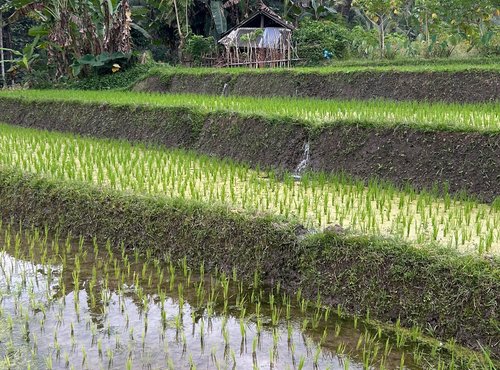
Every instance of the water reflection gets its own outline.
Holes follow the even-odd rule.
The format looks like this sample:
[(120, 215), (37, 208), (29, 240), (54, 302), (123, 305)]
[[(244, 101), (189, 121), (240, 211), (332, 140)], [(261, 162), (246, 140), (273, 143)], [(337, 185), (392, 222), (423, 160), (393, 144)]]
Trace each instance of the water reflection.
[(0, 283), (1, 301), (0, 324), (0, 352), (3, 367), (25, 368), (146, 369), (326, 369), (399, 368), (403, 359), (405, 368), (417, 368), (411, 361), (411, 356), (394, 349), (394, 343), (382, 335), (367, 330), (360, 324), (356, 329), (351, 321), (341, 319), (332, 312), (311, 303), (308, 309), (303, 308), (305, 300), (284, 295), (279, 289), (268, 290), (244, 285), (234, 276), (206, 273), (201, 266), (196, 273), (183, 264), (155, 261), (103, 247), (45, 239), (36, 234), (22, 240), (9, 234), (0, 244), (5, 246), (0, 254)]

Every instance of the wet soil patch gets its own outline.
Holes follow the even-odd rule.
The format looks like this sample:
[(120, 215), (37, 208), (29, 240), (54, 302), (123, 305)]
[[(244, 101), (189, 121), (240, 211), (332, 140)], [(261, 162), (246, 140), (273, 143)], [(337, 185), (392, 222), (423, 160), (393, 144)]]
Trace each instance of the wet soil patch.
[[(192, 111), (180, 108), (150, 109), (142, 107), (118, 107), (101, 104), (93, 106), (75, 103), (51, 102), (25, 102), (10, 100), (2, 100), (0, 104), (1, 120), (7, 123), (15, 124), (29, 128), (52, 130), (96, 137), (128, 140), (132, 142), (142, 142), (173, 147), (191, 148), (194, 144), (202, 124), (199, 115)], [(181, 115), (183, 116), (182, 120), (177, 119)]]
[(299, 162), (302, 154), (302, 147), (309, 136), (306, 128), (298, 124), (284, 124), (267, 120), (257, 117), (243, 117), (236, 115), (220, 115), (211, 115), (205, 122), (196, 146), (198, 151), (221, 157), (226, 157), (253, 165), (278, 168), (293, 171)]
[(500, 135), (491, 135), (476, 133), (436, 132), (424, 132), (402, 127), (394, 129), (372, 129), (368, 128), (339, 126), (325, 129), (311, 141), (311, 169), (317, 171), (337, 172), (342, 171), (361, 179), (368, 180), (375, 177), (386, 180), (401, 186), (408, 184), (419, 189), (430, 189), (435, 184), (442, 188), (447, 187), (449, 192), (456, 193), (463, 191), (477, 196), (484, 201), (490, 202), (500, 195)]

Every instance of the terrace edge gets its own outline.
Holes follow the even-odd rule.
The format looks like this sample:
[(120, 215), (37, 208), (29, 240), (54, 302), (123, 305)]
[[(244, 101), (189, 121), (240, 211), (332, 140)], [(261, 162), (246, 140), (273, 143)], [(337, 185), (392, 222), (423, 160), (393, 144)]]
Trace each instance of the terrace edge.
[(292, 291), (302, 288), (303, 294), (314, 301), (318, 293), (328, 305), (340, 305), (350, 313), (393, 324), (399, 319), (403, 327), (418, 326), (444, 342), (454, 337), (461, 344), (472, 349), (492, 348), (492, 358), (500, 359), (500, 348), (493, 346), (498, 339), (497, 330), (500, 319), (500, 260), (496, 257), (467, 256), (437, 248), (417, 249), (403, 242), (339, 234), (331, 231), (310, 235), (300, 225), (290, 223), (281, 218), (248, 213), (235, 213), (222, 206), (209, 205), (181, 199), (168, 199), (123, 193), (80, 183), (47, 179), (42, 176), (25, 174), (17, 170), (0, 168), (0, 214), (5, 221), (11, 220), (29, 226), (44, 226), (84, 237), (96, 237), (98, 241), (111, 240), (114, 244), (137, 249), (152, 248), (157, 258), (168, 255), (175, 259), (186, 257), (189, 264), (195, 266), (203, 262), (209, 267), (217, 267), (229, 272), (235, 267), (241, 276), (251, 279), (255, 270), (260, 271), (265, 281), (281, 284), (283, 288)]
[(311, 148), (309, 170), (320, 172), (342, 172), (365, 181), (375, 178), (390, 182), (400, 187), (408, 185), (417, 189), (445, 188), (452, 194), (465, 193), (489, 204), (500, 198), (500, 134), (465, 132), (446, 132), (417, 130), (408, 127), (380, 128), (351, 125), (339, 125), (314, 128), (306, 122), (220, 112), (206, 113), (183, 107), (116, 106), (105, 104), (74, 102), (40, 101), (26, 101), (22, 99), (0, 97), (1, 120), (6, 123), (26, 127), (58, 131), (103, 138), (122, 139), (170, 148), (183, 148), (222, 158), (229, 158), (256, 166), (293, 171), (302, 159), (304, 143), (309, 142)]
[(223, 92), (231, 95), (269, 97), (275, 96), (290, 97), (304, 97), (326, 99), (360, 100), (375, 99), (387, 99), (399, 101), (414, 101), (470, 103), (491, 102), (500, 100), (500, 73), (493, 71), (427, 72), (367, 71), (320, 73), (288, 70), (265, 73), (246, 72), (230, 73), (222, 71), (208, 71), (204, 73), (191, 73), (184, 71), (154, 69), (130, 88), (135, 91), (169, 93), (222, 94)]

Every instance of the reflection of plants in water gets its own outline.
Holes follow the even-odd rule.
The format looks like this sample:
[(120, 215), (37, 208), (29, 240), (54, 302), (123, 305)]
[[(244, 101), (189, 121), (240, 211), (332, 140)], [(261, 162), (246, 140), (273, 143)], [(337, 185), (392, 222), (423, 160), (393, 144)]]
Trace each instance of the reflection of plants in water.
[[(394, 368), (403, 365), (424, 364), (428, 350), (410, 345), (421, 335), (418, 327), (410, 332), (397, 327), (394, 337), (385, 336), (382, 329), (374, 330), (366, 328), (361, 319), (355, 319), (357, 331), (353, 322), (345, 319), (341, 307), (337, 308), (338, 317), (321, 303), (321, 296), (309, 303), (300, 290), (294, 298), (282, 290), (279, 284), (265, 290), (258, 273), (254, 273), (253, 284), (247, 287), (239, 279), (235, 269), (229, 274), (215, 270), (207, 273), (203, 264), (194, 269), (184, 259), (178, 262), (171, 260), (159, 261), (148, 250), (143, 258), (138, 251), (130, 252), (122, 248), (114, 249), (109, 242), (101, 248), (97, 242), (86, 243), (81, 238), (74, 243), (68, 238), (63, 240), (57, 235), (49, 239), (48, 231), (35, 229), (23, 233), (8, 225), (2, 227), (0, 222), (0, 257), (0, 285), (3, 294), (0, 303), (0, 354), (4, 359), (2, 365), (20, 368), (27, 364), (41, 363), (45, 368), (56, 368), (71, 363), (83, 368), (94, 368), (104, 365), (123, 368), (134, 368), (140, 363), (145, 366), (160, 366), (194, 368), (211, 362), (211, 366), (274, 366), (278, 368), (311, 366), (341, 368), (353, 363), (363, 367)], [(436, 364), (440, 362), (438, 350)]]

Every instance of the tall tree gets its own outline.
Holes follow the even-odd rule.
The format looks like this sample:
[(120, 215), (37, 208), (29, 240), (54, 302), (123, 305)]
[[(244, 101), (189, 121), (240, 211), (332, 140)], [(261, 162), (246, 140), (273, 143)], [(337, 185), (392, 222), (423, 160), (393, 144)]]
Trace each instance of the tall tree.
[(367, 19), (377, 30), (379, 34), (379, 45), (381, 57), (385, 57), (385, 41), (387, 29), (390, 27), (394, 15), (397, 15), (402, 4), (402, 0), (354, 0), (352, 4), (358, 6), (362, 11)]
[(2, 87), (6, 87), (6, 82), (5, 63), (4, 44), (3, 40), (4, 36), (3, 34), (4, 24), (3, 15), (3, 11), (4, 10), (0, 9), (0, 70), (2, 82)]

